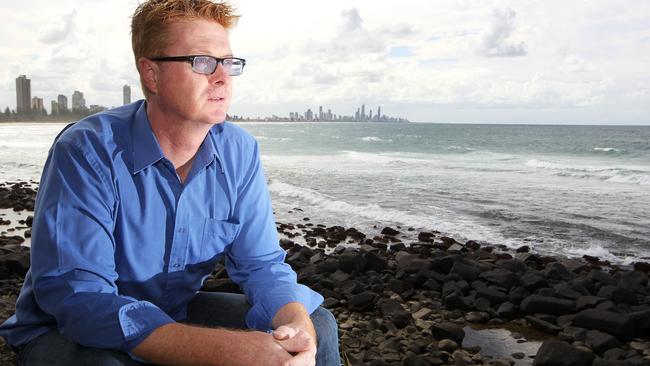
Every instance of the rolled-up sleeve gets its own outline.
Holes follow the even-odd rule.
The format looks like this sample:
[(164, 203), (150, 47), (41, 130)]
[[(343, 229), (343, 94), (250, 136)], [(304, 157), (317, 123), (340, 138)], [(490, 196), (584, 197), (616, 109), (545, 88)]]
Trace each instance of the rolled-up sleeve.
[(32, 240), (32, 272), (34, 295), (41, 309), (55, 318), (59, 332), (65, 337), (81, 345), (92, 347), (118, 349), (128, 352), (142, 341), (155, 329), (174, 320), (153, 304), (119, 294), (115, 282), (118, 278), (115, 267), (114, 217), (118, 199), (110, 179), (110, 167), (99, 164), (100, 156), (72, 141), (58, 141), (51, 149), (44, 170), (36, 204)]
[(242, 227), (226, 255), (226, 265), (230, 278), (243, 288), (251, 307), (246, 317), (247, 326), (255, 329), (266, 330), (271, 328), (271, 321), (281, 307), (291, 302), (301, 302), (310, 314), (323, 302), (323, 297), (307, 287), (297, 283), (297, 275), (290, 266), (284, 262), (286, 254), (279, 244), (271, 203), (260, 159), (257, 143), (254, 143), (253, 154), (244, 172), (235, 207), (235, 217)]

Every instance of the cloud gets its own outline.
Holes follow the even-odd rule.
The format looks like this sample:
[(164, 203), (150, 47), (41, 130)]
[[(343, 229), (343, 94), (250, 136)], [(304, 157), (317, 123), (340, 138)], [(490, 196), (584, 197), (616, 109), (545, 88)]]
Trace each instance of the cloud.
[(62, 22), (57, 24), (53, 24), (43, 30), (39, 38), (40, 41), (48, 44), (61, 42), (67, 39), (73, 29), (75, 25), (76, 11), (74, 10), (68, 14), (64, 14), (62, 17)]
[(512, 33), (515, 28), (515, 18), (516, 14), (514, 10), (510, 9), (501, 10), (493, 9), (493, 21), (489, 30), (484, 35), (482, 43), (478, 51), (480, 55), (491, 57), (513, 57), (526, 55), (527, 51), (524, 42), (513, 42), (510, 38)]
[(343, 10), (341, 14), (342, 14), (344, 21), (342, 27), (343, 32), (352, 32), (357, 31), (362, 29), (362, 25), (363, 21), (359, 13), (358, 9), (354, 8), (350, 8), (352, 9)]

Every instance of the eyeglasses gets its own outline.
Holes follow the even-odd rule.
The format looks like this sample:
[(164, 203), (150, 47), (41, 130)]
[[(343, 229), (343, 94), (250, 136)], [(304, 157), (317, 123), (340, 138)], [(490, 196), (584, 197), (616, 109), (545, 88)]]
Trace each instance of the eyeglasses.
[(192, 70), (197, 73), (209, 75), (215, 72), (219, 63), (221, 64), (227, 74), (231, 76), (237, 76), (242, 74), (246, 61), (245, 59), (232, 57), (219, 58), (207, 55), (192, 55), (188, 56), (175, 56), (150, 58), (151, 60), (156, 61), (167, 62), (169, 61), (188, 62), (192, 64)]

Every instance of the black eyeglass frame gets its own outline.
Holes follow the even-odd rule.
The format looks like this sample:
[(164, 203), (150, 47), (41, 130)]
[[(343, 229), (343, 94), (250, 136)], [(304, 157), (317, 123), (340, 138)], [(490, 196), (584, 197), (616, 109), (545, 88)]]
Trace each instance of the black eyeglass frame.
[[(213, 74), (217, 69), (219, 64), (224, 65), (223, 62), (226, 60), (239, 60), (242, 64), (242, 72), (238, 74), (233, 75), (229, 74), (231, 76), (236, 76), (241, 75), (246, 64), (246, 60), (242, 58), (234, 57), (226, 57), (222, 58), (216, 57), (209, 55), (190, 55), (186, 56), (169, 56), (148, 58), (153, 61), (168, 62), (189, 62), (192, 66), (192, 70), (200, 74), (209, 75)], [(215, 68), (212, 72), (208, 74), (202, 73), (196, 71), (194, 65), (194, 60), (198, 57), (207, 57), (216, 60)]]

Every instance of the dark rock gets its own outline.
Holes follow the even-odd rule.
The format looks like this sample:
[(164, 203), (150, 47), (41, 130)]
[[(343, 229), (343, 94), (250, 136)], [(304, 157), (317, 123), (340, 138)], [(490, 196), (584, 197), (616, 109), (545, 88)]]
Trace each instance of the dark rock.
[(496, 262), (496, 265), (503, 269), (509, 270), (510, 271), (514, 273), (523, 273), (529, 270), (526, 264), (522, 261), (515, 259), (507, 259), (505, 260), (500, 260)]
[(562, 330), (558, 335), (559, 339), (571, 343), (577, 341), (584, 341), (585, 339), (587, 330), (583, 328), (569, 326), (562, 329)]
[(573, 280), (577, 275), (571, 272), (563, 265), (557, 262), (554, 262), (547, 265), (545, 271), (544, 269), (543, 274), (549, 279), (567, 281)]
[(577, 291), (568, 283), (560, 283), (552, 287), (558, 296), (569, 299), (574, 300), (578, 298), (583, 295), (589, 295), (589, 292), (583, 293)]
[(320, 273), (333, 273), (335, 272), (340, 268), (339, 261), (333, 258), (329, 258), (324, 261), (315, 265), (315, 271), (317, 274)]
[(517, 307), (513, 304), (510, 302), (503, 302), (496, 311), (498, 316), (501, 317), (510, 319), (515, 317), (517, 314)]
[(525, 317), (526, 321), (531, 324), (532, 327), (546, 333), (551, 334), (556, 334), (562, 330), (562, 328), (556, 325), (542, 319), (530, 315)]
[(650, 263), (644, 262), (635, 262), (634, 265), (634, 269), (637, 271), (641, 271), (647, 273), (649, 273), (650, 271)]
[(617, 281), (610, 275), (598, 269), (591, 270), (587, 277), (591, 280), (595, 282), (598, 282), (604, 285), (616, 285)]
[(395, 326), (399, 329), (403, 329), (404, 328), (412, 323), (412, 319), (411, 315), (408, 311), (404, 310), (400, 310), (400, 311), (393, 312), (390, 316), (390, 318)]
[(603, 358), (607, 360), (621, 360), (625, 358), (627, 352), (620, 348), (612, 348), (610, 349), (609, 349), (603, 353)]
[(575, 303), (570, 300), (556, 298), (538, 295), (530, 295), (521, 302), (520, 307), (523, 312), (530, 313), (545, 313), (557, 315), (568, 314), (573, 312), (575, 308)]
[(390, 227), (385, 227), (381, 232), (381, 234), (386, 235), (394, 236), (398, 234), (400, 232)]
[(601, 355), (607, 350), (611, 348), (619, 347), (621, 344), (616, 338), (609, 334), (602, 332), (598, 330), (588, 330), (586, 334), (585, 342), (596, 354)]
[(594, 296), (580, 296), (576, 301), (576, 306), (577, 310), (583, 310), (589, 308), (593, 308), (597, 306), (599, 304), (606, 300), (606, 299), (600, 297)]
[(482, 272), (478, 277), (498, 286), (508, 289), (518, 283), (518, 279), (516, 275), (512, 272), (507, 270), (501, 269), (496, 269), (488, 271)]
[(503, 292), (499, 291), (495, 289), (489, 288), (482, 288), (476, 291), (476, 297), (481, 297), (489, 300), (492, 305), (496, 305), (502, 303), (507, 300), (508, 300), (508, 296)]
[(382, 315), (386, 317), (390, 316), (394, 313), (405, 310), (404, 309), (399, 301), (394, 299), (383, 299), (378, 302), (377, 307)]
[(370, 311), (374, 308), (377, 295), (374, 293), (369, 291), (365, 291), (355, 295), (349, 298), (347, 305), (351, 310), (364, 311)]
[(361, 253), (356, 251), (346, 251), (340, 255), (338, 259), (340, 267), (340, 269), (347, 273), (358, 272), (363, 272), (367, 264), (367, 261)]
[(476, 280), (481, 272), (481, 270), (475, 262), (465, 261), (456, 261), (451, 268), (450, 273), (454, 273), (458, 275), (467, 281), (472, 281)]
[(647, 294), (648, 274), (644, 272), (640, 271), (630, 271), (628, 272), (623, 272), (618, 285), (621, 287), (626, 288), (640, 294)]
[(479, 245), (476, 241), (470, 240), (465, 243), (465, 247), (470, 250), (473, 251), (480, 249), (480, 243)]
[(530, 250), (529, 246), (525, 245), (516, 249), (516, 252), (519, 253), (528, 253)]
[(404, 366), (428, 366), (429, 364), (426, 360), (425, 358), (414, 353), (407, 353), (407, 354), (403, 361)]
[(457, 324), (449, 322), (445, 322), (438, 324), (434, 324), (431, 328), (431, 332), (433, 337), (437, 340), (450, 339), (458, 344), (462, 344), (462, 342), (465, 336), (465, 332), (463, 329), (463, 327)]
[(589, 329), (595, 329), (607, 332), (621, 339), (625, 340), (634, 337), (636, 327), (634, 323), (634, 319), (628, 315), (595, 309), (587, 309), (576, 314), (573, 325)]
[(616, 360), (609, 360), (597, 357), (596, 357), (591, 365), (592, 366), (629, 366), (631, 365), (625, 362), (626, 361)]
[(381, 256), (373, 252), (368, 252), (363, 255), (366, 261), (366, 270), (373, 270), (377, 272), (381, 272), (387, 268), (387, 261)]
[(396, 280), (391, 280), (388, 285), (388, 288), (392, 291), (398, 294), (402, 294), (409, 290), (413, 288), (413, 285), (408, 282), (394, 279)]
[(433, 243), (434, 239), (434, 234), (429, 232), (420, 232), (418, 235), (418, 240), (422, 242)]
[(340, 301), (337, 299), (330, 297), (329, 297), (325, 299), (322, 305), (324, 307), (328, 309), (334, 308), (335, 307), (339, 305)]
[(21, 244), (26, 240), (23, 237), (15, 235), (16, 236), (0, 236), (0, 246), (9, 245)]
[(608, 286), (610, 285), (601, 287), (598, 293), (598, 297), (607, 298), (618, 304), (633, 305), (638, 305), (638, 300), (634, 292), (628, 288), (617, 286)]
[(592, 353), (579, 349), (565, 342), (552, 339), (543, 342), (536, 355), (532, 366), (590, 366), (594, 357)]
[(448, 237), (442, 236), (444, 237), (440, 237), (440, 240), (443, 242), (444, 246), (449, 247), (454, 244), (457, 243), (455, 239)]
[(0, 266), (7, 268), (9, 272), (21, 276), (25, 276), (30, 266), (30, 251), (23, 251), (21, 252), (16, 252), (5, 254), (0, 256)]

